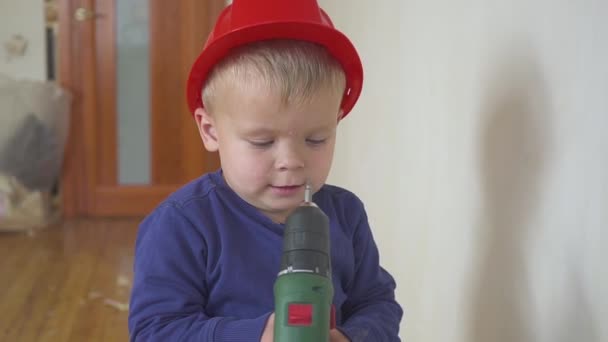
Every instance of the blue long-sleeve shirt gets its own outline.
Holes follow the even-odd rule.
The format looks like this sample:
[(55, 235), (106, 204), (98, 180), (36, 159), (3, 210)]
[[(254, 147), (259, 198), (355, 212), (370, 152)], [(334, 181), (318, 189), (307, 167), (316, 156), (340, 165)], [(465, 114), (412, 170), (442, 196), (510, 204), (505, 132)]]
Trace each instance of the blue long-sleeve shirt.
[[(134, 269), (134, 281), (130, 301), (129, 326), (131, 341), (259, 341), (266, 322), (274, 307), (273, 287), (280, 265), (282, 246), (283, 225), (275, 223), (241, 198), (227, 186), (220, 170), (203, 176), (180, 189), (161, 204), (141, 223), (136, 242)], [(400, 341), (398, 334), (402, 311), (394, 296), (395, 283), (393, 277), (380, 266), (378, 251), (371, 232), (362, 202), (352, 192), (326, 184), (313, 197), (314, 202), (328, 215), (330, 222), (332, 277), (335, 295), (333, 300), (338, 328), (353, 341)]]

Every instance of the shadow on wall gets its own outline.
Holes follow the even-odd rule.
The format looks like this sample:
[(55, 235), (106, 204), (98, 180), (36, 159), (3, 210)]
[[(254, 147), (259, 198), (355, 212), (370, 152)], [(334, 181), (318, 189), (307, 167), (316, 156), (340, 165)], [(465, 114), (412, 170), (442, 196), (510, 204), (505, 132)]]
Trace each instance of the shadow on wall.
[(551, 140), (550, 133), (552, 116), (541, 71), (535, 59), (534, 49), (525, 46), (512, 46), (497, 58), (498, 65), (486, 71), (489, 77), (480, 113), (483, 119), (480, 145), (480, 160), (483, 201), (479, 262), (472, 288), (472, 310), (468, 342), (529, 342), (536, 341), (531, 319), (533, 311), (526, 260), (529, 242), (534, 232), (533, 220), (539, 205), (542, 180), (550, 154)]
[[(539, 233), (552, 234), (551, 227), (546, 227), (546, 232), (536, 231), (534, 219), (538, 209), (543, 190), (542, 186), (554, 143), (552, 132), (553, 113), (541, 70), (537, 63), (533, 49), (527, 45), (512, 46), (497, 59), (499, 64), (489, 71), (490, 78), (480, 113), (484, 119), (480, 144), (481, 176), (483, 188), (483, 215), (477, 278), (473, 281), (472, 308), (467, 342), (540, 342), (538, 333), (544, 332), (545, 341), (558, 342), (599, 342), (597, 330), (593, 320), (590, 300), (585, 293), (579, 264), (581, 260), (573, 259), (563, 268), (565, 273), (550, 275), (557, 280), (567, 279), (566, 298), (556, 298), (540, 310), (535, 307), (530, 285), (534, 279), (528, 268), (529, 249), (544, 247), (533, 243)], [(549, 326), (533, 326), (541, 321), (533, 315), (540, 312), (551, 313), (550, 320), (543, 319)]]

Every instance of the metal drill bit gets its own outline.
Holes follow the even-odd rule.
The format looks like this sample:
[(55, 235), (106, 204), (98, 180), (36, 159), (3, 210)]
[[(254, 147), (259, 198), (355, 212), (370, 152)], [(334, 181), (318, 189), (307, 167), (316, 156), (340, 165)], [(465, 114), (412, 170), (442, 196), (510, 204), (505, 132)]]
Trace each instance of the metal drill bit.
[(305, 187), (304, 197), (304, 201), (308, 203), (312, 202), (312, 195), (311, 186), (309, 182), (307, 180)]

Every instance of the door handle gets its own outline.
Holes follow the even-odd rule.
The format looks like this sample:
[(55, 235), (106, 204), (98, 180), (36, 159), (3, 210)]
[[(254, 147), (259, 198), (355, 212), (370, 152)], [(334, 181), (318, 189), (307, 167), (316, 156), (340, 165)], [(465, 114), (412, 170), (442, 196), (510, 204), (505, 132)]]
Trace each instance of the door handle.
[(87, 20), (95, 19), (101, 15), (99, 14), (94, 11), (87, 8), (82, 7), (75, 9), (74, 15), (74, 19), (80, 22), (89, 21)]

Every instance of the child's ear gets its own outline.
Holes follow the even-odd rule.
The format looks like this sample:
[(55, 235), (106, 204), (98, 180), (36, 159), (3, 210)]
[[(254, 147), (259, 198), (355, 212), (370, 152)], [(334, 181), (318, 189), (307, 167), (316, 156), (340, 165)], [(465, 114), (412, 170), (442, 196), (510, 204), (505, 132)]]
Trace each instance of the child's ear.
[(204, 145), (206, 149), (210, 152), (216, 152), (219, 147), (217, 135), (217, 131), (214, 118), (203, 108), (198, 107), (195, 111), (194, 116), (197, 124), (198, 130)]

